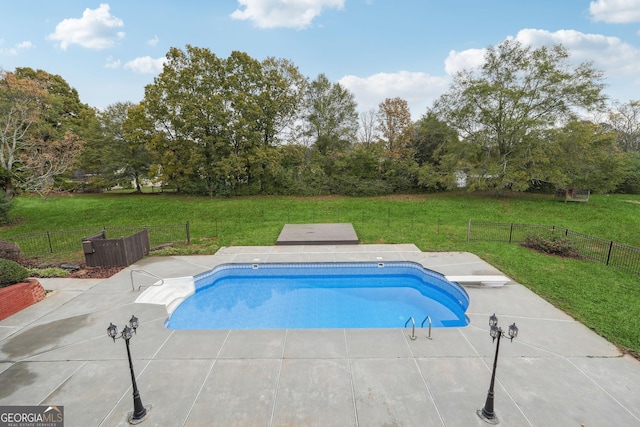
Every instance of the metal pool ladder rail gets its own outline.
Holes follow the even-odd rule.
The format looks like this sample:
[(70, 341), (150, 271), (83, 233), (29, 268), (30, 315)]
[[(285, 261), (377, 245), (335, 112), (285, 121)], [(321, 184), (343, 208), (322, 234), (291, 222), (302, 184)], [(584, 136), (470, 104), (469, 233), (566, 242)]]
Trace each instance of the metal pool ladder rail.
[[(161, 277), (148, 271), (141, 269), (135, 269), (130, 271), (130, 276), (132, 288), (133, 291), (139, 290), (144, 286), (160, 286), (164, 283), (164, 279)], [(136, 289), (134, 285), (134, 276), (133, 276), (135, 272), (147, 275), (155, 278), (160, 279), (160, 283), (149, 285), (141, 285)]]
[[(411, 340), (416, 340), (415, 329), (415, 321), (413, 317), (411, 316), (405, 323), (404, 327), (406, 328), (410, 321), (412, 324), (412, 332), (411, 337), (410, 335)], [(428, 322), (428, 328), (429, 326), (427, 339), (431, 340), (432, 321), (429, 315), (427, 315), (425, 319), (423, 321), (421, 325), (422, 329), (424, 326), (425, 322), (429, 321)]]
[(406, 328), (408, 323), (411, 322), (412, 324), (412, 332), (411, 337), (410, 335), (411, 340), (415, 340), (417, 338), (415, 335), (415, 321), (413, 317), (410, 317), (405, 323), (404, 327)]
[(429, 315), (427, 315), (425, 319), (423, 321), (421, 325), (421, 327), (424, 327), (424, 323), (428, 320), (428, 324), (429, 326), (427, 339), (432, 339), (431, 337), (432, 323), (431, 319)]

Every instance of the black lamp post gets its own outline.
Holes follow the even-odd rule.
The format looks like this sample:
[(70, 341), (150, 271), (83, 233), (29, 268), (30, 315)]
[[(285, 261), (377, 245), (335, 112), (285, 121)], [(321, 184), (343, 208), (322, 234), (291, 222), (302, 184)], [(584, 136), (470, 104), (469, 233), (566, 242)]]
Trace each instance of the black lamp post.
[(138, 424), (144, 421), (148, 417), (150, 408), (146, 408), (142, 403), (135, 378), (131, 355), (130, 351), (129, 342), (139, 325), (138, 318), (132, 315), (128, 326), (125, 326), (119, 336), (117, 327), (112, 322), (107, 329), (108, 335), (115, 342), (116, 338), (121, 338), (125, 340), (130, 370), (133, 389), (134, 412), (130, 414), (128, 421), (131, 424)]
[(498, 424), (499, 420), (494, 411), (494, 388), (495, 378), (500, 342), (501, 337), (509, 338), (512, 341), (518, 334), (518, 329), (514, 323), (510, 326), (507, 334), (499, 327), (497, 325), (498, 320), (494, 313), (489, 319), (490, 331), (490, 335), (493, 341), (497, 340), (491, 380), (485, 404), (483, 408), (478, 410), (477, 413), (479, 417), (488, 423), (493, 424)]

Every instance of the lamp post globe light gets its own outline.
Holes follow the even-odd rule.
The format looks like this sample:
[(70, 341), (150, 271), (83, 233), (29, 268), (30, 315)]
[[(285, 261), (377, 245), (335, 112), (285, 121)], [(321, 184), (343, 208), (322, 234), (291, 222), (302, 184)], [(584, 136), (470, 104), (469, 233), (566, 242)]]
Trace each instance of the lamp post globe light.
[(508, 332), (504, 332), (498, 325), (497, 327), (498, 320), (495, 313), (489, 318), (490, 334), (493, 343), (497, 339), (496, 349), (495, 353), (492, 373), (490, 385), (484, 407), (477, 411), (477, 415), (486, 422), (492, 424), (498, 424), (499, 420), (494, 410), (494, 388), (495, 378), (500, 342), (501, 337), (509, 338), (511, 342), (518, 336), (518, 329), (514, 322), (513, 324), (509, 326)]
[(128, 421), (131, 424), (138, 424), (144, 421), (149, 416), (151, 407), (145, 407), (142, 402), (137, 386), (132, 361), (129, 342), (133, 334), (135, 334), (139, 324), (138, 318), (132, 315), (128, 325), (123, 328), (122, 332), (118, 336), (118, 329), (111, 321), (107, 331), (108, 335), (115, 342), (116, 339), (121, 338), (125, 340), (126, 347), (133, 389), (133, 393), (134, 411), (129, 414)]

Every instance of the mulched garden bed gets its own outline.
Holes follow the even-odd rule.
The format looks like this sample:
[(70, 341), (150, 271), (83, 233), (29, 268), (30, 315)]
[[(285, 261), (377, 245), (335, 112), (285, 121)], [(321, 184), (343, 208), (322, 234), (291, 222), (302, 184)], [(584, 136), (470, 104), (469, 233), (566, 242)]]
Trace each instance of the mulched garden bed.
[(68, 277), (72, 278), (89, 279), (105, 279), (110, 277), (127, 267), (122, 266), (95, 267), (81, 266), (80, 270), (75, 271), (70, 273)]

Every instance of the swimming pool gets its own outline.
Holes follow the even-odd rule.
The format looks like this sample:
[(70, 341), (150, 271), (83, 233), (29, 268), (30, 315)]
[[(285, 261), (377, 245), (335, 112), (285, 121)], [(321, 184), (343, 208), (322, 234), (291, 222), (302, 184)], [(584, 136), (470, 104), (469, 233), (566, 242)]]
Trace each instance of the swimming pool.
[(289, 263), (225, 264), (194, 277), (195, 293), (177, 306), (166, 323), (168, 329), (287, 329), (310, 328), (388, 328), (403, 327), (408, 318), (413, 317), (418, 325), (429, 315), (434, 327), (459, 327), (468, 325), (469, 320), (465, 313), (469, 303), (468, 293), (458, 284), (450, 282), (442, 275), (413, 262), (355, 262), (351, 263)]

